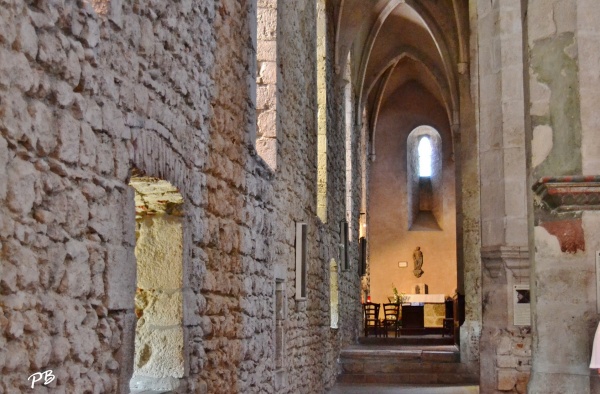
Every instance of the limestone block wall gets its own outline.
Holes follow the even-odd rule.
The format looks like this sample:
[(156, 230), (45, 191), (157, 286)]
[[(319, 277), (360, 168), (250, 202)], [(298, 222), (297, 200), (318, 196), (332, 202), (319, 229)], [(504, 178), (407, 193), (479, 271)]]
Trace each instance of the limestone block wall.
[[(336, 356), (340, 348), (354, 341), (357, 335), (361, 313), (358, 289), (359, 278), (357, 266), (358, 246), (357, 225), (350, 231), (355, 242), (350, 244), (350, 270), (338, 270), (339, 317), (337, 330), (330, 327), (330, 259), (339, 263), (339, 223), (346, 218), (345, 191), (346, 174), (333, 169), (345, 169), (345, 146), (344, 89), (333, 69), (332, 57), (334, 30), (329, 16), (326, 21), (327, 57), (325, 66), (327, 94), (326, 130), (327, 156), (326, 220), (317, 219), (317, 190), (316, 186), (317, 156), (317, 86), (310, 78), (316, 78), (315, 61), (317, 54), (315, 31), (312, 27), (316, 19), (315, 2), (280, 2), (278, 10), (281, 19), (287, 22), (278, 44), (279, 57), (282, 65), (282, 86), (287, 86), (278, 103), (282, 133), (278, 135), (279, 163), (274, 175), (274, 216), (282, 224), (273, 235), (272, 259), (275, 265), (275, 274), (285, 280), (287, 295), (287, 318), (285, 322), (286, 332), (281, 379), (276, 387), (279, 392), (311, 392), (318, 387), (328, 387), (334, 383), (337, 372)], [(308, 223), (308, 282), (306, 301), (295, 301), (294, 222)], [(358, 223), (358, 204), (354, 204), (355, 210), (351, 213)], [(352, 193), (355, 199), (359, 198), (361, 189), (357, 187)], [(360, 172), (356, 171), (352, 176), (357, 177)]]
[[(136, 265), (134, 192), (128, 185), (132, 167), (173, 184), (182, 195), (185, 215), (182, 225), (182, 325), (184, 370), (178, 392), (321, 392), (335, 381), (338, 347), (354, 339), (359, 316), (358, 279), (354, 272), (340, 272), (340, 329), (329, 329), (329, 260), (338, 254), (339, 220), (344, 217), (344, 148), (343, 133), (342, 104), (328, 112), (330, 178), (328, 220), (324, 225), (316, 219), (315, 10), (312, 1), (288, 2), (278, 9), (283, 21), (282, 47), (284, 96), (278, 110), (284, 132), (277, 153), (283, 165), (274, 172), (256, 157), (252, 129), (255, 117), (251, 89), (255, 49), (248, 37), (256, 10), (253, 4), (232, 1), (178, 2), (27, 2), (13, 0), (3, 3), (0, 19), (0, 257), (0, 392), (26, 391), (31, 373), (52, 369), (56, 378), (47, 388), (56, 392), (127, 392), (134, 363)], [(294, 220), (309, 223), (309, 300), (297, 304), (293, 298)], [(286, 339), (282, 375), (275, 372), (275, 277), (285, 280), (287, 295)], [(328, 87), (332, 103), (343, 103), (343, 89), (330, 80)]]

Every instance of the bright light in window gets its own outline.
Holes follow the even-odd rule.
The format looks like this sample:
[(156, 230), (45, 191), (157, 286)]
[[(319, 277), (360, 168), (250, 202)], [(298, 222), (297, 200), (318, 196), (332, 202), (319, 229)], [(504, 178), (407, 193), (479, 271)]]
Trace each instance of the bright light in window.
[(430, 138), (425, 136), (420, 139), (418, 146), (419, 166), (419, 177), (431, 177), (432, 148)]

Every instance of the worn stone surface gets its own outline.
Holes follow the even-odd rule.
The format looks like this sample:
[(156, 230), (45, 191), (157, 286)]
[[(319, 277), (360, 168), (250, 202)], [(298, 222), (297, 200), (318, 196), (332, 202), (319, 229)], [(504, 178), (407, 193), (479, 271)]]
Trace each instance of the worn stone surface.
[[(369, 290), (371, 276), (357, 277), (358, 236), (369, 236), (369, 185), (381, 145), (376, 130), (385, 101), (405, 85), (439, 107), (436, 117), (447, 138), (448, 165), (454, 166), (456, 221), (456, 286), (466, 299), (466, 320), (459, 333), (461, 360), (468, 371), (481, 371), (482, 392), (587, 393), (599, 389), (587, 366), (593, 333), (597, 323), (594, 252), (599, 249), (600, 217), (587, 209), (568, 214), (546, 211), (528, 191), (541, 176), (598, 175), (598, 41), (598, 6), (595, 0), (516, 0), (461, 2), (271, 1), (250, 2), (226, 0), (160, 2), (144, 0), (42, 1), (5, 0), (0, 6), (0, 392), (26, 392), (31, 374), (52, 368), (56, 380), (39, 391), (112, 393), (127, 392), (135, 364), (146, 358), (136, 354), (136, 201), (129, 179), (140, 174), (165, 181), (181, 192), (174, 212), (181, 221), (181, 253), (167, 271), (182, 279), (180, 284), (146, 290), (144, 313), (173, 328), (170, 374), (161, 384), (174, 384), (179, 392), (220, 393), (325, 392), (337, 378), (340, 349), (356, 340), (360, 326), (359, 290)], [(308, 298), (295, 301), (295, 226), (299, 222), (308, 224)], [(531, 281), (532, 330), (513, 327), (509, 295), (512, 284)], [(340, 262), (340, 221), (350, 222), (350, 267), (337, 267), (338, 329), (331, 328), (332, 260)], [(285, 293), (279, 326), (285, 335), (276, 335), (275, 281)], [(433, 121), (423, 115), (406, 129)]]
[[(358, 223), (358, 204), (346, 213), (346, 179), (344, 130), (343, 89), (328, 78), (326, 87), (332, 98), (328, 117), (330, 180), (327, 225), (316, 218), (316, 155), (315, 84), (315, 3), (310, 1), (282, 2), (280, 9), (269, 8), (268, 39), (261, 47), (261, 79), (271, 91), (258, 97), (270, 105), (258, 123), (270, 125), (264, 137), (277, 136), (278, 171), (257, 157), (250, 122), (253, 110), (254, 46), (250, 38), (257, 12), (249, 3), (232, 1), (180, 2), (173, 3), (106, 1), (80, 2), (68, 1), (29, 3), (18, 0), (4, 2), (0, 8), (0, 292), (0, 392), (26, 392), (30, 374), (52, 368), (56, 377), (47, 390), (69, 393), (128, 393), (129, 380), (143, 353), (134, 356), (136, 318), (134, 300), (136, 290), (134, 193), (128, 184), (133, 168), (150, 177), (166, 180), (180, 191), (183, 202), (181, 259), (167, 270), (183, 279), (177, 292), (150, 290), (145, 316), (156, 315), (160, 324), (178, 322), (171, 338), (182, 344), (171, 347), (176, 365), (161, 365), (180, 381), (179, 392), (275, 392), (275, 265), (283, 266), (278, 275), (287, 284), (283, 365), (277, 376), (285, 376), (277, 392), (321, 391), (335, 383), (338, 349), (356, 339), (360, 311), (356, 270), (357, 246), (351, 243), (350, 269), (339, 273), (339, 330), (329, 329), (329, 259), (339, 259), (339, 222), (349, 216)], [(295, 256), (293, 230), (296, 220), (309, 225), (309, 273), (308, 300), (297, 305), (294, 300)], [(275, 88), (286, 90), (275, 107)], [(323, 39), (330, 42), (335, 38), (332, 25)], [(168, 309), (175, 298), (183, 310)], [(361, 190), (352, 189), (351, 199), (358, 200)], [(333, 62), (328, 62), (327, 73), (333, 75)], [(355, 224), (351, 239), (358, 239)]]

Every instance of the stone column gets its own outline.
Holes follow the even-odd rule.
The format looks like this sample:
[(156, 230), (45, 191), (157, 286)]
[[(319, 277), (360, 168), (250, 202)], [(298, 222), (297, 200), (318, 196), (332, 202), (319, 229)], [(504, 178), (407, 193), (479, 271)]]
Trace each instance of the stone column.
[(591, 393), (589, 362), (591, 343), (598, 318), (596, 292), (595, 250), (600, 249), (600, 216), (597, 210), (600, 206), (600, 177), (591, 175), (600, 173), (597, 150), (600, 140), (596, 125), (598, 94), (598, 53), (597, 2), (568, 0), (529, 0), (527, 13), (531, 132), (530, 170), (534, 194), (530, 247), (534, 248), (532, 264), (532, 302), (533, 358), (531, 379), (527, 389), (529, 393)]
[(529, 265), (527, 227), (527, 192), (525, 134), (523, 61), (522, 50), (523, 33), (521, 19), (521, 0), (508, 0), (494, 2), (478, 1), (479, 94), (481, 189), (481, 222), (482, 228), (481, 251), (482, 264), (483, 322), (481, 342), (481, 392), (523, 392), (527, 383), (531, 361), (530, 356), (530, 326), (514, 326), (513, 317), (514, 283), (529, 283)]

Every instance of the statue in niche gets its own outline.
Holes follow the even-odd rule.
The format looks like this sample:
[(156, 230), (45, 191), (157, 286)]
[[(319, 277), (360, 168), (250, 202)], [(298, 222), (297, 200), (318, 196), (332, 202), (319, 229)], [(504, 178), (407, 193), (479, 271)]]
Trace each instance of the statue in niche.
[(418, 245), (413, 253), (414, 268), (413, 272), (416, 277), (419, 278), (425, 273), (422, 269), (423, 261), (423, 254)]

